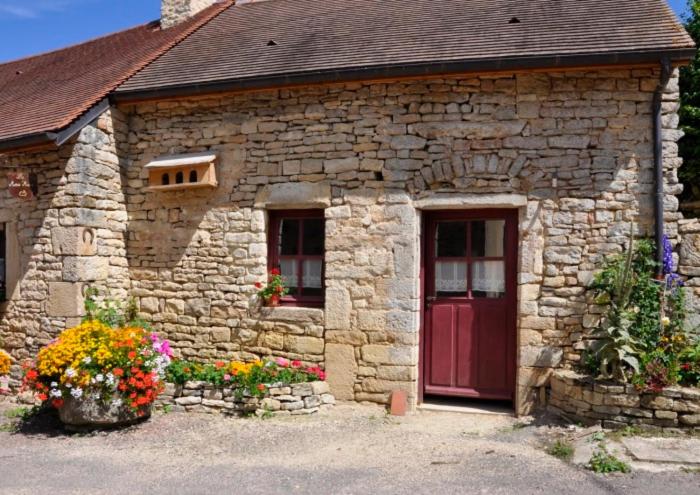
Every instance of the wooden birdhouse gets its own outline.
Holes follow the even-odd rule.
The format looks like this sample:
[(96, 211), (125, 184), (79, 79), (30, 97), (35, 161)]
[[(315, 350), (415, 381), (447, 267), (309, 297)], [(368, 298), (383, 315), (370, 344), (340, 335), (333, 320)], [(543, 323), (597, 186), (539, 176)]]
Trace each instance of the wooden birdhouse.
[(216, 177), (215, 164), (218, 156), (211, 152), (160, 157), (148, 163), (145, 167), (149, 175), (149, 191), (167, 191), (202, 188), (216, 188), (218, 184)]

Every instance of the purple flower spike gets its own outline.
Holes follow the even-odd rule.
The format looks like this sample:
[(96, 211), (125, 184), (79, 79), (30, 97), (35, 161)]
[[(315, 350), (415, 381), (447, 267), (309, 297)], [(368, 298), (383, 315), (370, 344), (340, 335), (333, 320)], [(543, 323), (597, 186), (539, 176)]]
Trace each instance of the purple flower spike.
[(669, 239), (667, 235), (664, 235), (662, 239), (663, 247), (663, 273), (666, 275), (673, 273), (673, 248)]

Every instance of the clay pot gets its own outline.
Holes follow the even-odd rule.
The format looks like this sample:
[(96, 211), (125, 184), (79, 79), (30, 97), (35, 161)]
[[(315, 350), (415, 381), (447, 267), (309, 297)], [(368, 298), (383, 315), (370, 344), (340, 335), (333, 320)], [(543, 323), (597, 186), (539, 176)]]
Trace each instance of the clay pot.
[(270, 307), (275, 307), (279, 306), (280, 302), (280, 300), (279, 296), (274, 295), (265, 299), (265, 306)]

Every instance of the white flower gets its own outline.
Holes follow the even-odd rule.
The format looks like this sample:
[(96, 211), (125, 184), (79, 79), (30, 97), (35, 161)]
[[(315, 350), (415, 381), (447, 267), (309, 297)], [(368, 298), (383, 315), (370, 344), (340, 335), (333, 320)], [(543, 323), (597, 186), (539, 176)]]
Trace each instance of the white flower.
[(62, 397), (62, 393), (61, 391), (56, 389), (52, 389), (50, 392), (50, 397), (55, 398), (60, 398)]
[(82, 360), (84, 364), (89, 364), (93, 361), (92, 360), (90, 356), (87, 356)]
[(50, 386), (52, 387), (50, 388), (56, 388), (58, 387), (58, 383), (54, 381), (55, 382), (51, 382)]
[(76, 370), (73, 370), (75, 369), (69, 367), (69, 368), (66, 369), (65, 374), (68, 378), (71, 378), (75, 376), (76, 374)]
[(664, 327), (668, 327), (670, 325), (671, 321), (669, 317), (666, 316), (661, 319), (661, 322)]
[(70, 383), (66, 383), (65, 386), (67, 388), (72, 388), (72, 384)]
[(112, 401), (112, 405), (116, 407), (120, 407), (123, 403), (123, 400), (121, 399), (115, 399)]
[(98, 374), (95, 376), (95, 380), (100, 383), (104, 381), (105, 379), (104, 375), (100, 374)]
[(83, 393), (83, 390), (80, 388), (76, 388), (71, 390), (71, 396), (72, 396), (77, 399), (82, 397)]

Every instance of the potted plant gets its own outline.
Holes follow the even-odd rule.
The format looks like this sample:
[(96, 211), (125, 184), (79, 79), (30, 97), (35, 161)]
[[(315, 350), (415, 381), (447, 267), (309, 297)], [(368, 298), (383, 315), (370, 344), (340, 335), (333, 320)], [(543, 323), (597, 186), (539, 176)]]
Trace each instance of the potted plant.
[(289, 292), (288, 288), (285, 287), (283, 278), (279, 270), (275, 268), (268, 273), (268, 279), (266, 285), (259, 282), (255, 283), (255, 288), (259, 289), (257, 293), (263, 302), (265, 306), (269, 306), (273, 307), (279, 305), (281, 298)]
[(52, 342), (40, 350), (35, 361), (25, 367), (24, 386), (35, 392), (38, 399), (58, 410), (61, 421), (69, 427), (110, 427), (127, 425), (150, 416), (152, 405), (158, 395), (164, 388), (165, 371), (171, 361), (172, 353), (168, 342), (141, 327), (130, 327), (112, 328), (98, 321), (94, 320), (64, 331)]
[(0, 395), (9, 392), (9, 386), (8, 388), (7, 378), (10, 373), (11, 365), (12, 360), (9, 354), (3, 350), (0, 349)]

